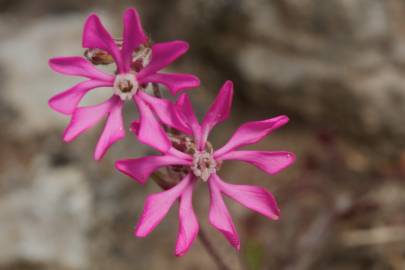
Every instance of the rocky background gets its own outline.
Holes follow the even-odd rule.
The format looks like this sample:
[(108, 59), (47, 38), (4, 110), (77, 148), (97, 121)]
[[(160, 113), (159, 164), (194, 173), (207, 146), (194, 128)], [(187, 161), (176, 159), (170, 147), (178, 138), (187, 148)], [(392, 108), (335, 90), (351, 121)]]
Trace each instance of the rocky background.
[[(194, 201), (202, 226), (232, 269), (339, 270), (404, 270), (405, 263), (405, 2), (400, 0), (181, 0), (100, 1), (64, 0), (56, 1), (0, 0), (0, 270), (150, 269), (216, 269), (211, 259), (198, 240), (186, 256), (179, 258), (172, 256), (177, 230), (177, 210), (172, 210), (164, 222), (147, 239), (136, 239), (131, 235), (147, 194), (159, 190), (152, 182), (143, 187), (113, 170), (114, 159), (129, 156), (135, 157), (149, 151), (130, 136), (112, 148), (104, 160), (97, 163), (92, 160), (92, 152), (100, 130), (93, 130), (67, 146), (59, 139), (68, 120), (47, 108), (47, 99), (78, 80), (51, 73), (46, 60), (52, 56), (81, 54), (81, 29), (86, 16), (93, 11), (97, 12), (113, 33), (120, 34), (122, 11), (128, 6), (136, 6), (141, 14), (145, 28), (156, 42), (177, 39), (187, 40), (191, 46), (190, 52), (173, 66), (173, 70), (194, 73), (202, 79), (202, 87), (191, 95), (197, 107), (202, 113), (226, 78), (235, 81), (236, 99), (231, 121), (218, 128), (213, 143), (219, 146), (241, 122), (282, 114), (288, 114), (293, 121), (261, 143), (260, 148), (294, 151), (298, 158), (294, 166), (274, 177), (269, 177), (254, 168), (236, 163), (224, 167), (220, 174), (228, 181), (260, 184), (275, 193), (283, 212), (280, 222), (271, 222), (229, 201), (229, 205), (242, 240), (242, 248), (239, 254), (230, 248), (222, 236), (207, 225), (208, 195), (204, 184), (200, 184)], [(84, 101), (93, 104), (104, 97), (93, 95)], [(127, 116), (134, 117), (134, 110), (128, 109)]]

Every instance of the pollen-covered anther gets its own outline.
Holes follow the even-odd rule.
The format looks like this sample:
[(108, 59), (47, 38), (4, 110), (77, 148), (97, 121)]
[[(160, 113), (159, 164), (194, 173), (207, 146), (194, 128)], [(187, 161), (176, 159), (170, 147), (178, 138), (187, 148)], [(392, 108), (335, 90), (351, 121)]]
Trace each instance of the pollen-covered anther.
[(115, 79), (114, 84), (114, 90), (115, 90), (114, 94), (120, 96), (121, 100), (130, 100), (137, 91), (139, 86), (139, 84), (136, 79), (135, 75), (133, 74), (127, 73), (129, 74), (118, 74)]
[(205, 182), (207, 181), (212, 173), (216, 173), (217, 168), (217, 164), (213, 157), (211, 153), (204, 151), (198, 151), (194, 153), (193, 158), (193, 162), (191, 168), (193, 174), (201, 179)]

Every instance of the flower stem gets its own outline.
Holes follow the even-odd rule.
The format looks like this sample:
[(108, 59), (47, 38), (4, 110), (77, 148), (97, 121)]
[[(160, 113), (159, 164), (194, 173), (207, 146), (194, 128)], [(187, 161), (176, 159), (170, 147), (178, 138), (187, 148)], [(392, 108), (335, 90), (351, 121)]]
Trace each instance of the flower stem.
[(230, 269), (224, 262), (219, 254), (219, 252), (215, 249), (213, 245), (209, 240), (207, 236), (204, 231), (200, 228), (199, 234), (198, 235), (199, 239), (207, 251), (208, 253), (215, 262), (216, 263), (219, 270), (230, 270)]

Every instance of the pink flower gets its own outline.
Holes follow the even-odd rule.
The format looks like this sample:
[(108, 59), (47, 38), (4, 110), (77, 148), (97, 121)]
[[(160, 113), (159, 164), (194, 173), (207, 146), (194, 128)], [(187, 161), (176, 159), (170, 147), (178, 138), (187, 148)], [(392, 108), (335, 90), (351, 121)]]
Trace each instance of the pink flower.
[[(261, 187), (246, 185), (235, 185), (224, 182), (217, 174), (220, 164), (227, 160), (237, 160), (249, 163), (269, 174), (274, 175), (291, 164), (296, 159), (293, 153), (281, 151), (274, 152), (268, 151), (237, 150), (241, 147), (254, 144), (263, 139), (273, 131), (287, 123), (289, 119), (285, 116), (280, 116), (265, 120), (246, 123), (239, 127), (228, 142), (218, 150), (213, 150), (207, 140), (209, 134), (213, 127), (228, 118), (232, 102), (233, 90), (232, 82), (228, 81), (224, 84), (201, 124), (197, 120), (187, 95), (183, 94), (179, 99), (177, 105), (180, 113), (176, 121), (172, 121), (171, 124), (176, 123), (175, 127), (193, 136), (192, 140), (187, 142), (194, 151), (180, 151), (168, 140), (164, 141), (170, 149), (162, 155), (149, 156), (133, 159), (120, 160), (116, 162), (116, 168), (142, 184), (146, 182), (150, 175), (161, 167), (178, 165), (183, 166), (187, 169), (184, 178), (176, 185), (168, 190), (151, 195), (147, 198), (146, 203), (135, 233), (139, 237), (145, 237), (156, 227), (165, 216), (174, 202), (179, 198), (179, 229), (175, 253), (179, 256), (185, 254), (190, 247), (198, 232), (199, 226), (192, 205), (192, 191), (197, 181), (207, 182), (210, 193), (210, 199), (209, 220), (212, 226), (219, 230), (236, 249), (240, 249), (240, 241), (231, 217), (221, 195), (226, 195), (244, 206), (261, 214), (273, 220), (277, 220), (279, 216), (279, 209), (273, 195)], [(135, 133), (139, 133), (139, 123), (134, 123), (132, 128)], [(158, 143), (155, 148), (162, 148)]]
[[(144, 115), (149, 112), (144, 100), (147, 96), (149, 101), (157, 99), (147, 95), (144, 91), (147, 84), (152, 83), (159, 83), (165, 85), (173, 95), (185, 89), (199, 86), (199, 80), (195, 76), (187, 74), (160, 73), (159, 71), (174, 61), (188, 50), (188, 43), (181, 41), (175, 41), (160, 43), (149, 46), (147, 38), (143, 31), (137, 11), (133, 9), (129, 9), (124, 12), (123, 21), (124, 28), (121, 48), (102, 25), (99, 18), (94, 13), (88, 17), (84, 27), (83, 38), (83, 47), (111, 57), (116, 64), (116, 72), (112, 75), (94, 67), (91, 62), (82, 57), (59, 57), (50, 59), (49, 64), (54, 71), (67, 75), (84, 77), (88, 79), (49, 99), (49, 106), (58, 112), (71, 116), (71, 121), (64, 133), (64, 141), (69, 142), (107, 117), (106, 124), (97, 144), (94, 155), (95, 160), (100, 160), (111, 145), (125, 136), (122, 114), (122, 110), (125, 100), (134, 100), (140, 112), (141, 137), (147, 144), (149, 140), (165, 141), (166, 137), (155, 137), (162, 133), (155, 131), (161, 129), (153, 114)], [(111, 97), (103, 103), (93, 106), (79, 107), (79, 103), (88, 91), (102, 87), (112, 87), (113, 91)], [(158, 103), (164, 106), (161, 111), (167, 113), (165, 110), (171, 109), (170, 104), (163, 100)], [(142, 133), (143, 131), (152, 132), (149, 134)], [(168, 149), (159, 149), (165, 151)]]

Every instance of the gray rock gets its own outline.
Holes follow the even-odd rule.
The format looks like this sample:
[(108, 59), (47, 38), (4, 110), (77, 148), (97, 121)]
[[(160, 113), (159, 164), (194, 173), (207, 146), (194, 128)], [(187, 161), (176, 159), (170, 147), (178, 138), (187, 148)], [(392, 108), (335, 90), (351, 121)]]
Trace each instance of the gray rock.
[(54, 169), (43, 166), (42, 161), (38, 161), (35, 165), (40, 170), (35, 170), (32, 179), (27, 179), (27, 186), (9, 193), (0, 199), (1, 232), (0, 237), (0, 246), (4, 247), (0, 253), (0, 265), (17, 263), (21, 261), (46, 265), (57, 265), (69, 269), (84, 269), (87, 264), (87, 239), (86, 234), (90, 224), (91, 205), (91, 194), (83, 174), (73, 167), (67, 167)]

